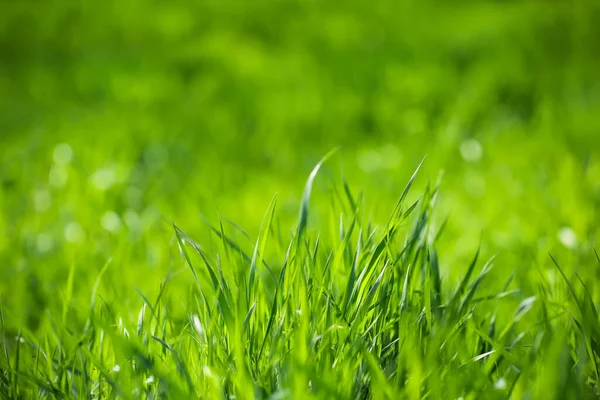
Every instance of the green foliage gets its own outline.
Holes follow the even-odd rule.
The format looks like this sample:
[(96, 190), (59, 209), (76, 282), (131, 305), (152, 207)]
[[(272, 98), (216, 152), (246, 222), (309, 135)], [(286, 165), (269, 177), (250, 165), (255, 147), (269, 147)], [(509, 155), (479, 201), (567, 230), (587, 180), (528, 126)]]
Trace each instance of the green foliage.
[[(41, 335), (24, 329), (13, 339), (4, 335), (1, 391), (6, 398), (137, 398), (141, 396), (151, 398), (349, 398), (498, 397), (593, 398), (600, 394), (597, 387), (600, 333), (597, 310), (589, 288), (578, 274), (578, 289), (553, 257), (552, 259), (565, 282), (551, 287), (542, 282), (535, 295), (528, 298), (516, 282), (480, 288), (491, 269), (493, 258), (484, 265), (476, 278), (471, 278), (478, 264), (479, 250), (455, 289), (441, 278), (435, 241), (438, 236), (429, 219), (437, 189), (427, 191), (411, 206), (405, 200), (415, 176), (409, 182), (386, 225), (378, 227), (360, 216), (361, 203), (348, 215), (341, 210), (354, 204), (351, 197), (335, 202), (329, 216), (334, 222), (340, 216), (340, 231), (328, 236), (300, 235), (306, 228), (308, 197), (320, 162), (308, 180), (298, 225), (286, 249), (268, 246), (269, 236), (282, 234), (274, 229), (275, 199), (269, 205), (251, 258), (245, 254), (244, 245), (228, 238), (223, 229), (210, 228), (219, 239), (206, 251), (175, 225), (174, 234), (181, 257), (175, 257), (174, 265), (186, 264), (195, 282), (185, 294), (167, 291), (172, 275), (164, 279), (154, 302), (138, 289), (142, 306), (137, 318), (117, 300), (95, 304), (96, 287), (109, 265), (100, 271), (84, 326), (69, 316), (74, 268), (70, 270), (61, 318), (50, 314), (47, 319), (52, 329)], [(511, 302), (521, 301), (511, 314)], [(561, 298), (561, 285), (570, 289)], [(497, 323), (499, 310), (504, 318)]]
[(552, 2), (488, 1), (280, 1), (156, 2), (133, 0), (102, 2), (0, 2), (0, 398), (450, 398), (598, 398), (600, 335), (598, 303), (600, 200), (600, 89), (598, 85), (600, 8), (598, 1)]

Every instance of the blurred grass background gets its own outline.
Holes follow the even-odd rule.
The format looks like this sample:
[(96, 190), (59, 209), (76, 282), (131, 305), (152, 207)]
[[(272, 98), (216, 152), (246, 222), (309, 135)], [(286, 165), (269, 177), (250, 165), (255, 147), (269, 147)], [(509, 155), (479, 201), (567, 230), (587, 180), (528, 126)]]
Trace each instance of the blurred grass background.
[[(446, 1), (340, 1), (172, 2), (131, 0), (124, 2), (29, 1), (0, 3), (0, 290), (5, 305), (35, 330), (42, 310), (61, 296), (70, 265), (77, 264), (75, 299), (89, 303), (88, 293), (99, 270), (109, 256), (117, 267), (109, 270), (102, 290), (107, 298), (137, 299), (133, 284), (151, 293), (172, 266), (172, 220), (197, 238), (207, 234), (199, 212), (216, 218), (216, 210), (254, 235), (272, 195), (280, 193), (279, 223), (292, 230), (304, 180), (321, 155), (341, 144), (342, 154), (328, 164), (328, 173), (339, 181), (343, 173), (355, 193), (363, 189), (373, 220), (383, 222), (420, 159), (428, 155), (418, 183), (422, 187), (444, 170), (437, 220), (450, 217), (440, 253), (446, 272), (472, 256), (481, 238), (487, 252), (500, 252), (504, 268), (528, 274), (531, 264), (549, 265), (547, 251), (558, 253), (574, 265), (591, 255), (591, 246), (599, 246), (600, 196), (600, 3), (593, 1)], [(328, 180), (320, 177), (312, 203), (317, 210), (328, 210)], [(313, 228), (321, 228), (317, 211)]]

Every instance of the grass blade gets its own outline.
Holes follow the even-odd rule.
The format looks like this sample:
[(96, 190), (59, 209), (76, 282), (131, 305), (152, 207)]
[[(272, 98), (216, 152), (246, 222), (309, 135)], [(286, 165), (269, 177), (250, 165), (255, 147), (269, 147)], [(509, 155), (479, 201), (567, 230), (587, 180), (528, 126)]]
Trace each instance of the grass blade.
[(322, 166), (331, 156), (337, 152), (339, 148), (335, 148), (325, 155), (317, 164), (313, 169), (308, 178), (305, 186), (301, 202), (300, 212), (299, 217), (297, 238), (298, 242), (299, 242), (306, 228), (308, 220), (309, 202), (311, 194), (314, 181), (319, 171)]

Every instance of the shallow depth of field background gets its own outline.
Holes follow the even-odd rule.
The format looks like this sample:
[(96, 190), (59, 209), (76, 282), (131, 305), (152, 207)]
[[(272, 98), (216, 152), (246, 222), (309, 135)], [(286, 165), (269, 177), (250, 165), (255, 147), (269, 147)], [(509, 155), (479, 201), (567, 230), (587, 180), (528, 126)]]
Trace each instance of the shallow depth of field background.
[[(336, 146), (343, 146), (317, 180), (313, 195), (310, 230), (330, 229), (319, 217), (327, 212), (333, 185), (345, 178), (354, 192), (364, 191), (367, 216), (382, 224), (416, 166), (427, 155), (415, 194), (444, 173), (436, 222), (450, 217), (439, 252), (444, 277), (449, 280), (472, 256), (481, 240), (485, 254), (499, 253), (499, 273), (516, 273), (533, 280), (541, 273), (554, 274), (547, 253), (552, 252), (571, 270), (593, 256), (592, 246), (599, 247), (600, 196), (600, 3), (592, 1), (498, 2), (361, 1), (147, 2), (131, 0), (93, 4), (85, 2), (5, 2), (0, 5), (0, 288), (2, 307), (11, 311), (13, 328), (22, 323), (35, 332), (50, 304), (60, 304), (70, 266), (77, 265), (73, 299), (87, 309), (91, 288), (100, 268), (111, 256), (113, 261), (98, 292), (105, 298), (139, 310), (141, 301), (133, 286), (152, 296), (168, 269), (182, 270), (173, 241), (172, 220), (199, 242), (208, 236), (201, 214), (213, 222), (221, 215), (241, 226), (253, 238), (273, 194), (279, 193), (278, 222), (284, 232), (293, 231), (304, 181), (320, 157)], [(177, 284), (188, 285), (190, 276), (181, 272)]]

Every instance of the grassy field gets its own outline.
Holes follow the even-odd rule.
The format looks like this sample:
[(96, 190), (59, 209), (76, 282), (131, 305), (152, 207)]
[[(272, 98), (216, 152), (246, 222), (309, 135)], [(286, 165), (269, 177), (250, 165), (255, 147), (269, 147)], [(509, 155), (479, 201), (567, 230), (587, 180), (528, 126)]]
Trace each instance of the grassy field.
[(600, 256), (600, 5), (595, 1), (373, 1), (166, 2), (131, 0), (120, 2), (2, 2), (0, 10), (0, 398), (13, 399), (289, 399), (504, 399), (600, 399)]

